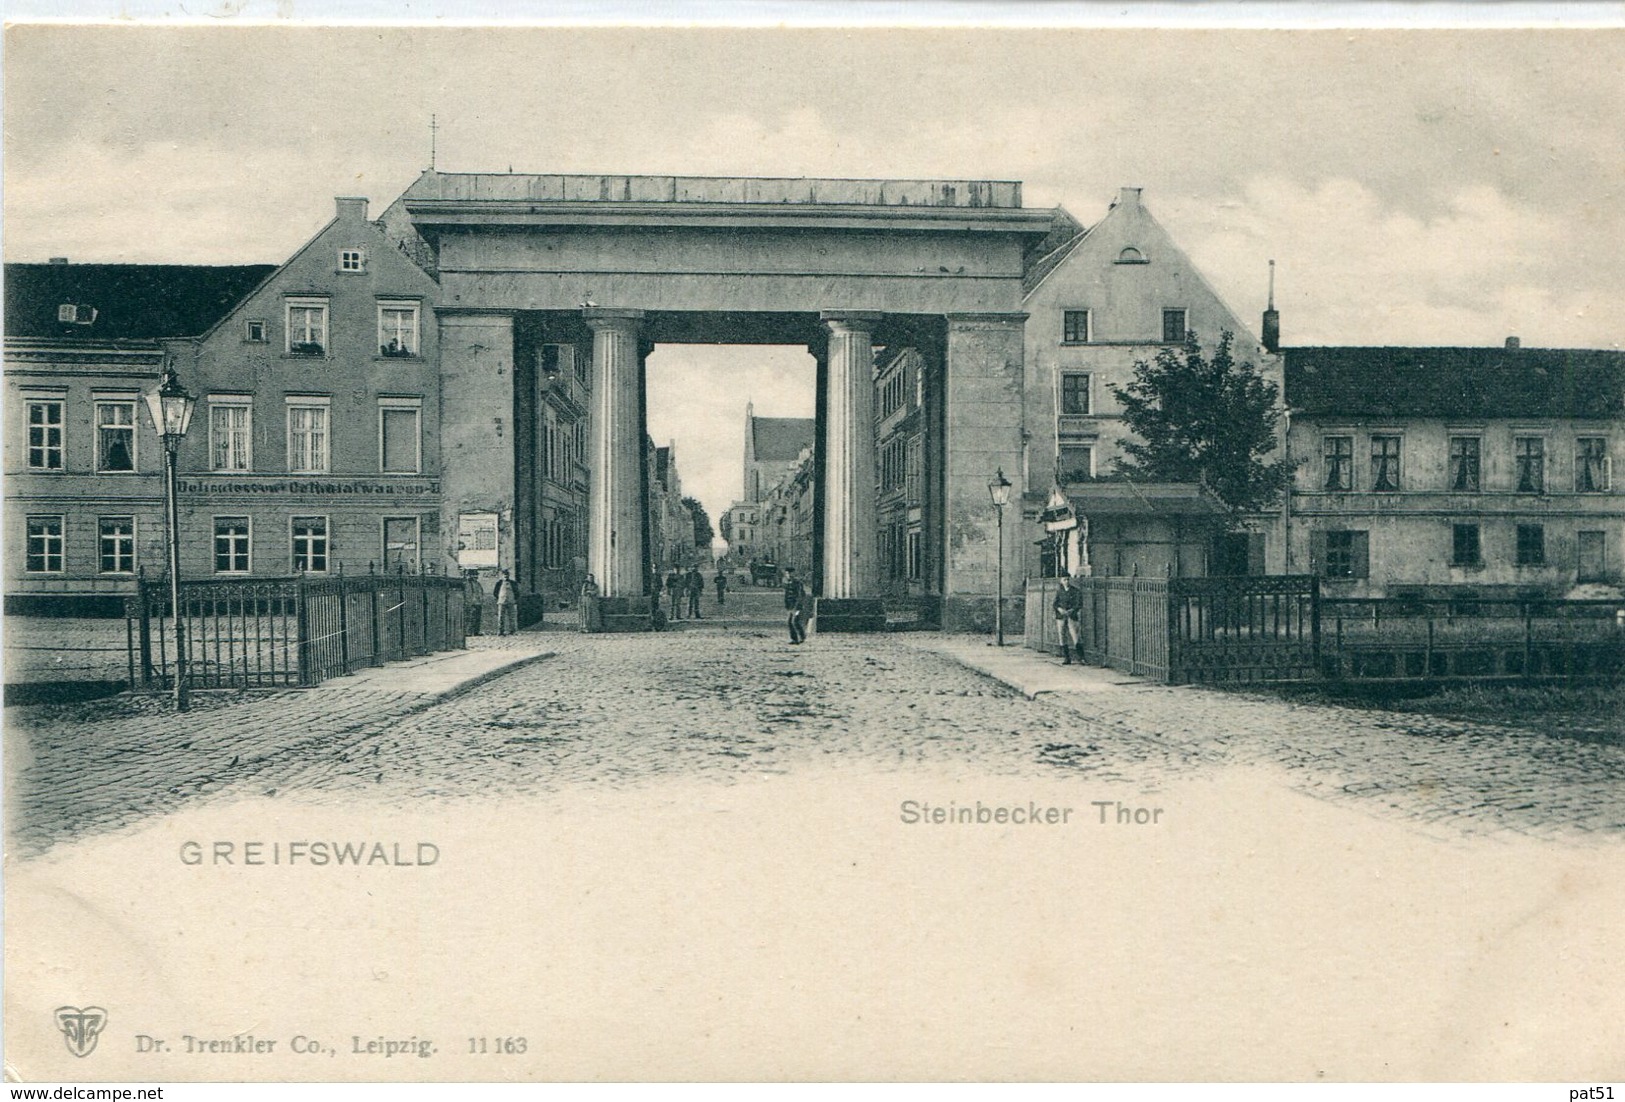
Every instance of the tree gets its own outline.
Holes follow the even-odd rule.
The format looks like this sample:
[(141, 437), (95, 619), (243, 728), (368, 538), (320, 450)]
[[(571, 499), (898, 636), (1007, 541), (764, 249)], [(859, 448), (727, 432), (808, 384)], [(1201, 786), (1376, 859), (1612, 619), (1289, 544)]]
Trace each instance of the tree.
[(1196, 333), (1188, 333), (1183, 349), (1161, 348), (1152, 362), (1138, 361), (1128, 387), (1110, 386), (1122, 407), (1124, 423), (1139, 437), (1120, 442), (1125, 456), (1114, 461), (1118, 474), (1147, 481), (1198, 483), (1225, 507), (1228, 527), (1238, 527), (1246, 515), (1276, 507), (1290, 484), (1293, 471), (1283, 461), (1267, 459), (1278, 447), (1277, 430), (1283, 414), (1276, 385), (1262, 376), (1251, 363), (1235, 361), (1231, 349), (1233, 333), (1225, 331), (1211, 357), (1204, 357)]
[(732, 542), (731, 516), (731, 511), (725, 511), (718, 519), (717, 526), (722, 539)]
[(683, 497), (680, 502), (690, 511), (693, 522), (695, 547), (709, 548), (713, 538), (713, 529), (708, 513), (703, 504), (693, 497)]

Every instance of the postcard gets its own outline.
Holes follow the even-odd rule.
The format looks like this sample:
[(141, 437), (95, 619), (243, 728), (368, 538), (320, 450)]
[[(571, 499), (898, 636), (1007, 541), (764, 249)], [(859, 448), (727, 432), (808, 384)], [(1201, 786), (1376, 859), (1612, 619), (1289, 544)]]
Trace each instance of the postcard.
[(11, 1082), (1032, 1081), (1555, 1081), (1623, 1079), (1625, 843), (1625, 365), (1620, 30), (11, 24), (5, 32), (5, 1069)]

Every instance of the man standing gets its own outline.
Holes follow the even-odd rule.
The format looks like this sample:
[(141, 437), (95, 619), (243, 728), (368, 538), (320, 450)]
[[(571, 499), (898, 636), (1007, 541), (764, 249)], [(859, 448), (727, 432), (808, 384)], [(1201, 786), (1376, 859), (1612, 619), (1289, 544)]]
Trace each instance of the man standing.
[(696, 565), (691, 565), (685, 579), (688, 602), (688, 616), (693, 619), (701, 619), (700, 604), (704, 589), (704, 580)]
[(786, 568), (783, 589), (785, 610), (789, 610), (788, 625), (791, 644), (799, 644), (804, 642), (806, 638), (804, 606), (806, 595), (805, 587), (796, 574), (795, 568)]
[(468, 568), (465, 572), (465, 636), (477, 636), (481, 634), (485, 591), (479, 579), (478, 570)]
[(683, 576), (675, 566), (668, 576), (666, 585), (670, 606), (670, 620), (675, 621), (681, 618), (681, 601), (683, 586)]
[(1078, 659), (1082, 662), (1082, 652), (1079, 631), (1079, 624), (1083, 601), (1082, 590), (1071, 584), (1070, 576), (1063, 573), (1059, 580), (1059, 586), (1053, 602), (1053, 608), (1063, 664), (1072, 664), (1073, 649), (1077, 648)]
[(499, 636), (505, 636), (511, 632), (517, 634), (517, 592), (508, 569), (503, 569), (501, 577), (497, 582), (493, 591), (497, 613)]
[(725, 600), (727, 585), (727, 580), (725, 571), (723, 566), (719, 565), (715, 577), (714, 582), (716, 590), (716, 597), (719, 607), (725, 605)]

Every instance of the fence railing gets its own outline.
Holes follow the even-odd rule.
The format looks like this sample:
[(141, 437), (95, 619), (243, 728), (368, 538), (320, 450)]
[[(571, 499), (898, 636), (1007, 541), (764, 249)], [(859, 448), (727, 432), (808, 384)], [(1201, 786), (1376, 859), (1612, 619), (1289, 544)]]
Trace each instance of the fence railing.
[[(1174, 684), (1336, 680), (1340, 681), (1617, 678), (1625, 674), (1625, 601), (1524, 598), (1324, 598), (1314, 575), (1276, 576), (1148, 579), (1113, 577), (1076, 579), (1083, 596), (1079, 635), (1085, 661)], [(1026, 645), (1053, 652), (1059, 643), (1052, 609), (1057, 581), (1045, 579), (1027, 585)]]
[(1399, 597), (1378, 599), (1326, 598), (1321, 603), (1323, 674), (1329, 678), (1368, 680), (1615, 677), (1625, 671), (1625, 602), (1614, 600), (1557, 600), (1533, 598), (1435, 598)]
[(307, 576), (249, 581), (214, 579), (181, 581), (178, 623), (167, 581), (142, 579), (125, 607), (130, 685), (139, 691), (174, 687), (177, 625), (184, 641), (186, 684), (192, 689), (305, 687), (370, 666), (465, 645), (464, 582), (459, 578), (428, 574), (345, 575), (316, 578)]

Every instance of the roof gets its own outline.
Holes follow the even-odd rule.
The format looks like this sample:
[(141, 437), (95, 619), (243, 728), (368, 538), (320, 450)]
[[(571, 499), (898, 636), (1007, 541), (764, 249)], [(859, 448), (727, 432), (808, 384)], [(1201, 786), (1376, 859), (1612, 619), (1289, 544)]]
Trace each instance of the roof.
[(592, 174), (444, 173), (431, 170), (422, 174), (401, 197), (404, 201), (471, 201), (786, 204), (1021, 208), (1021, 184), (1015, 181), (965, 180), (708, 177)]
[(1297, 413), (1325, 416), (1410, 416), (1488, 418), (1529, 417), (1612, 417), (1625, 412), (1625, 351), (1488, 347), (1307, 347), (1284, 349), (1286, 402)]
[(796, 461), (804, 449), (812, 447), (815, 439), (815, 420), (810, 418), (785, 418), (751, 417), (751, 427), (753, 444), (752, 453), (756, 461)]
[(1131, 516), (1180, 515), (1219, 516), (1225, 513), (1222, 504), (1195, 483), (1132, 483), (1125, 480), (1097, 480), (1068, 487), (1067, 496), (1077, 512), (1085, 516), (1124, 515)]
[[(14, 264), (4, 264), (4, 317), (6, 336), (87, 341), (148, 340), (163, 337), (191, 337), (206, 332), (277, 269), (274, 265), (215, 266), (111, 264)], [(59, 322), (59, 306), (90, 307), (78, 313), (89, 322)]]

